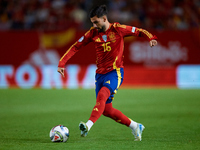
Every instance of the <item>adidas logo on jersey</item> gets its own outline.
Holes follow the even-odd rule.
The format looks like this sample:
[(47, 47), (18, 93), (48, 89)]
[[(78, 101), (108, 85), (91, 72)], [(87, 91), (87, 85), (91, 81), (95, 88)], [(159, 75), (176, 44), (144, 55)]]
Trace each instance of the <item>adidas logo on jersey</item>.
[(97, 42), (101, 42), (100, 38), (98, 38), (94, 41)]

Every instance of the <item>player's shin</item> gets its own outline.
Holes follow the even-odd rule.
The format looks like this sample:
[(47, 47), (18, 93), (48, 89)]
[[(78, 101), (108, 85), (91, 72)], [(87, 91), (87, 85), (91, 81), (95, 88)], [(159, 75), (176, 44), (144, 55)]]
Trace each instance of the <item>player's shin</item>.
[(108, 117), (114, 120), (119, 123), (126, 125), (127, 127), (131, 124), (131, 120), (120, 111), (112, 107), (112, 103), (108, 103), (110, 104), (106, 104), (105, 109), (103, 113), (103, 115)]
[(106, 87), (102, 87), (99, 92), (97, 96), (96, 104), (93, 109), (91, 115), (89, 119), (90, 120), (94, 123), (96, 122), (103, 113), (105, 108), (105, 104), (110, 95), (110, 90)]

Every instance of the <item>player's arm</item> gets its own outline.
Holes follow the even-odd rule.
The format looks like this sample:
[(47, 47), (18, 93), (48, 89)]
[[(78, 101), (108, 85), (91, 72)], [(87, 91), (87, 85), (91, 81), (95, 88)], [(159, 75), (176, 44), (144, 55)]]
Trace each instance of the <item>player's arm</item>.
[(150, 46), (152, 47), (157, 45), (157, 37), (156, 36), (151, 34), (151, 33), (144, 29), (138, 28), (137, 27), (135, 32), (137, 33), (135, 33), (137, 36), (146, 38), (149, 42)]
[(58, 70), (57, 70), (64, 78), (64, 75), (65, 65), (70, 58), (83, 46), (87, 45), (90, 41), (91, 43), (91, 36), (92, 34), (91, 29), (87, 32), (86, 32), (84, 36), (83, 36), (71, 46), (61, 58), (58, 65)]
[(144, 29), (139, 28), (125, 25), (117, 24), (115, 25), (124, 37), (127, 36), (134, 36), (143, 37), (148, 40), (151, 47), (157, 45), (157, 38), (156, 36), (151, 34), (151, 33)]

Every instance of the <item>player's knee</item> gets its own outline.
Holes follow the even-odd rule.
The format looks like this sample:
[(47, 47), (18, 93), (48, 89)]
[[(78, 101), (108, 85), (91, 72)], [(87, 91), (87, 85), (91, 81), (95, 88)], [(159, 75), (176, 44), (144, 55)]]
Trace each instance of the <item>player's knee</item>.
[(98, 94), (97, 99), (97, 101), (102, 101), (102, 100), (106, 102), (106, 101), (109, 97), (110, 95), (110, 91), (107, 87), (103, 87), (103, 89), (102, 87)]
[(108, 103), (110, 104), (106, 104), (103, 114), (105, 116), (109, 117), (113, 116), (113, 110), (112, 103)]
[(112, 116), (112, 112), (109, 110), (104, 110), (103, 115), (107, 117), (111, 117)]

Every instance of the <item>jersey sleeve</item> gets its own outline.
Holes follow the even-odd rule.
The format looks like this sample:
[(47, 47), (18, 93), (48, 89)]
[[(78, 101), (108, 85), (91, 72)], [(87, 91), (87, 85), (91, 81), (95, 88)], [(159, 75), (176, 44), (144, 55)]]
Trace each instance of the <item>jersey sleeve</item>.
[(59, 62), (58, 67), (60, 67), (64, 68), (66, 63), (67, 63), (67, 62), (75, 53), (79, 51), (80, 48), (86, 45), (92, 41), (92, 27), (90, 30), (85, 33), (82, 37), (71, 46), (61, 58)]
[(143, 37), (149, 41), (153, 40), (154, 38), (156, 41), (157, 37), (156, 36), (151, 34), (151, 33), (144, 29), (130, 26), (126, 25), (122, 25), (118, 23), (117, 24), (116, 22), (115, 27), (117, 27), (120, 32), (122, 35), (122, 36), (126, 37), (127, 36), (134, 36)]

